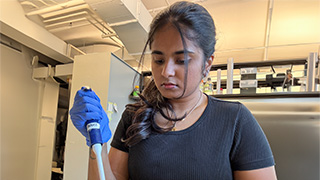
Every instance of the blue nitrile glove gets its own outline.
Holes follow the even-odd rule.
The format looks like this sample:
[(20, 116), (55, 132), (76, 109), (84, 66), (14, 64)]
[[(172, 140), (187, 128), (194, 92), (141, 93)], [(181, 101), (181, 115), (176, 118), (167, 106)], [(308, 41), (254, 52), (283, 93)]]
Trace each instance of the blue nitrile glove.
[(109, 127), (109, 120), (105, 112), (100, 103), (100, 99), (99, 98), (95, 93), (95, 92), (90, 89), (85, 91), (83, 86), (82, 90), (78, 90), (75, 97), (73, 106), (70, 111), (70, 116), (73, 123), (76, 128), (80, 131), (82, 135), (86, 137), (86, 141), (88, 146), (91, 146), (88, 133), (86, 127), (86, 121), (91, 120), (98, 120), (100, 127), (101, 134), (103, 143), (107, 142), (111, 137), (112, 135), (111, 131)]

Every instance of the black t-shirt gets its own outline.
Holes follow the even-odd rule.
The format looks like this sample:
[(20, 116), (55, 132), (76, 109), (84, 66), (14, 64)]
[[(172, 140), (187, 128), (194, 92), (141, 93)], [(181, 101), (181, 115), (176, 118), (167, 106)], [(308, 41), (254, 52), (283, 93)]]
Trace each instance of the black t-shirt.
[(274, 162), (273, 156), (268, 142), (261, 128), (253, 116), (245, 106), (238, 102), (232, 102), (224, 101), (208, 96), (208, 104), (205, 110), (199, 119), (193, 125), (186, 129), (179, 131), (168, 132), (163, 134), (152, 133), (148, 138), (129, 148), (125, 146), (121, 139), (125, 137), (126, 130), (131, 124), (133, 114), (126, 111), (124, 112), (116, 130), (111, 146), (125, 152), (129, 153), (128, 167), (130, 179), (135, 180), (206, 180), (210, 179), (221, 180), (233, 180), (233, 171), (240, 170), (250, 170), (273, 166)]

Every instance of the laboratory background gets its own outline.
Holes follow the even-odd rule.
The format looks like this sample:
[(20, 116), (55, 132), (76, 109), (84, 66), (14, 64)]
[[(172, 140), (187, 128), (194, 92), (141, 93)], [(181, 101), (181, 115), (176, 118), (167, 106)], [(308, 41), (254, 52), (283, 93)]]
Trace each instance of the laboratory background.
[[(136, 102), (139, 98), (137, 94), (151, 78), (150, 59), (150, 51), (146, 52), (144, 63), (139, 65), (141, 53), (146, 42), (149, 25), (156, 14), (177, 0), (0, 0), (0, 48), (1, 86), (0, 122), (1, 153), (0, 180), (87, 180), (89, 150), (82, 135), (72, 126), (68, 112), (73, 103), (74, 93), (84, 85), (92, 87), (101, 99), (101, 103), (109, 118), (113, 133), (126, 104)], [(279, 180), (319, 180), (320, 138), (320, 72), (319, 63), (320, 41), (320, 0), (189, 0), (204, 5), (213, 17), (217, 31), (217, 45), (212, 68), (207, 78), (203, 79), (200, 88), (209, 95), (225, 100), (242, 102), (251, 111), (266, 134), (274, 155), (276, 172)], [(134, 81), (135, 77), (141, 81)]]

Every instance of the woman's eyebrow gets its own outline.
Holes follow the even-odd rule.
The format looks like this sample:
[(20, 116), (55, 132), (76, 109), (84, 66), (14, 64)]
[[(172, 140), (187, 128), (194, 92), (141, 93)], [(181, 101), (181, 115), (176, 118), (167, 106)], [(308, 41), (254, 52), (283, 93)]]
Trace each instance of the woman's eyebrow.
[(160, 51), (154, 50), (154, 52), (153, 50), (151, 54), (155, 54), (162, 55), (164, 54)]
[[(189, 54), (189, 53), (194, 54), (194, 52), (193, 51), (185, 50), (180, 50), (173, 53), (176, 55), (178, 55), (186, 53)], [(150, 53), (152, 54), (163, 55), (163, 52), (156, 50), (155, 50)]]
[(181, 50), (179, 51), (175, 51), (177, 52), (173, 53), (177, 55), (186, 53), (189, 54), (189, 53), (194, 54), (194, 52), (193, 51), (185, 50)]

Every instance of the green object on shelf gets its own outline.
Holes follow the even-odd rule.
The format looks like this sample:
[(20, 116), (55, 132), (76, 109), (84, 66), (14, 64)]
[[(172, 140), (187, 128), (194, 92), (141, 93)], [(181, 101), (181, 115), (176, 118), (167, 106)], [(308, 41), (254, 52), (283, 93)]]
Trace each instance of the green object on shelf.
[(133, 96), (138, 97), (138, 93), (140, 92), (134, 91), (133, 94)]
[(139, 86), (135, 86), (135, 88), (132, 95), (135, 97), (139, 97), (138, 93), (139, 95), (140, 91), (139, 93)]

